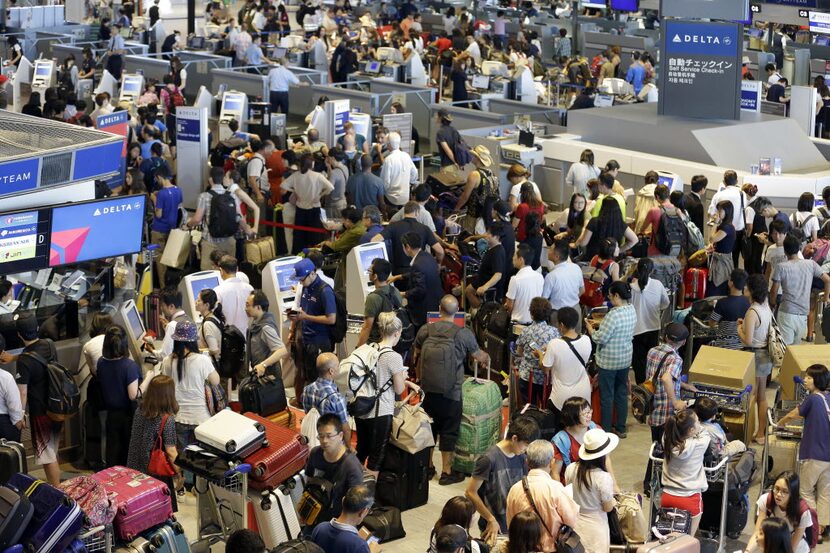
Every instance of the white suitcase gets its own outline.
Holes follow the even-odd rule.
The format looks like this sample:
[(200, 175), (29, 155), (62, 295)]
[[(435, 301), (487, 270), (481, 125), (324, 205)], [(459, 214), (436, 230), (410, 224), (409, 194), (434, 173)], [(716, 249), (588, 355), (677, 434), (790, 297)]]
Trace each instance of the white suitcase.
[(228, 458), (245, 458), (260, 449), (265, 443), (266, 434), (264, 426), (260, 423), (226, 408), (195, 428), (194, 432), (196, 440), (202, 445), (222, 456)]
[(296, 507), (299, 503), (305, 488), (306, 480), (306, 476), (304, 470), (296, 474), (292, 479), (281, 486), (287, 489), (293, 504)]
[(272, 492), (259, 494), (255, 492), (250, 492), (250, 498), (259, 533), (263, 540), (268, 550), (276, 547), (282, 543), (299, 537), (301, 529), (296, 509), (288, 490), (281, 486)]

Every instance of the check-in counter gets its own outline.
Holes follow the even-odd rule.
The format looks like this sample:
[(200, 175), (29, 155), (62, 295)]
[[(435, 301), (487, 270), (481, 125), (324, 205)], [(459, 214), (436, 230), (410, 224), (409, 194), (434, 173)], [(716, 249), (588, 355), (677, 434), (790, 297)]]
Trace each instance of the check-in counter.
[[(192, 97), (202, 85), (209, 89), (213, 85), (211, 71), (215, 69), (226, 69), (231, 67), (231, 59), (225, 56), (218, 56), (204, 52), (190, 51), (180, 51), (176, 53), (187, 73), (187, 78), (185, 92), (187, 96)], [(129, 73), (142, 73), (146, 79), (153, 78), (162, 83), (164, 76), (170, 72), (170, 62), (163, 56), (167, 54), (147, 54), (142, 56), (130, 55), (124, 57), (124, 72)]]

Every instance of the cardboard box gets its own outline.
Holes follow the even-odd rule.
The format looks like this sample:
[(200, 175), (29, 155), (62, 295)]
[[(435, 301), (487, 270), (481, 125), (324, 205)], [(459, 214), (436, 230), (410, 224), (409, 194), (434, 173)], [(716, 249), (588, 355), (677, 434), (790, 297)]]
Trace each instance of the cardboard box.
[(703, 383), (732, 388), (738, 390), (743, 390), (748, 385), (754, 384), (755, 378), (755, 356), (753, 352), (736, 350), (707, 346), (702, 346), (693, 361), (689, 374), (689, 383)]
[(801, 344), (803, 345), (793, 345), (788, 347), (782, 364), (779, 376), (779, 381), (781, 388), (781, 398), (787, 400), (795, 399), (795, 387), (793, 379), (794, 376), (803, 376), (807, 368), (814, 364), (822, 364), (826, 365), (830, 359), (830, 345)]

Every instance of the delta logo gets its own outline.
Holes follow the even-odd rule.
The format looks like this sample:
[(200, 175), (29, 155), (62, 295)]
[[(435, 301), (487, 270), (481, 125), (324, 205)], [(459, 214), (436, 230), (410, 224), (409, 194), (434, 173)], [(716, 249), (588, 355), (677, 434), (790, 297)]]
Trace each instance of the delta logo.
[(726, 45), (732, 45), (732, 38), (728, 36), (721, 37), (716, 35), (682, 34), (676, 33), (672, 39), (672, 43), (683, 44)]
[[(128, 203), (114, 206), (110, 206), (101, 208), (96, 208), (94, 212), (93, 211), (93, 216), (98, 216), (107, 215), (132, 211), (134, 208), (133, 204)], [(137, 203), (135, 209), (141, 206)]]

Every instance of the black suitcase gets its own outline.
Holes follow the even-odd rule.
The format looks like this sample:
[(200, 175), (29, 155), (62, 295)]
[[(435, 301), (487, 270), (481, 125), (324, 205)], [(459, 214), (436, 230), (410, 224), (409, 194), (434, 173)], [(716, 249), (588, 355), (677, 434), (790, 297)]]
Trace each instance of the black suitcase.
[(0, 550), (4, 550), (20, 542), (23, 533), (29, 524), (34, 513), (34, 508), (27, 497), (8, 487), (0, 487)]
[(539, 438), (545, 440), (550, 441), (556, 433), (560, 430), (557, 418), (552, 412), (545, 409), (540, 409), (531, 405), (522, 412), (523, 407), (522, 405), (517, 414), (526, 415), (534, 419), (537, 423), (540, 430), (540, 434)]
[(486, 351), (490, 357), (491, 364), (490, 379), (499, 384), (503, 397), (506, 395), (506, 388), (504, 382), (510, 372), (510, 347), (509, 349), (510, 338), (499, 335), (487, 329), (484, 334), (484, 342), (481, 348)]
[[(722, 509), (722, 486), (718, 489), (705, 491), (702, 495), (704, 505), (699, 527), (700, 531), (716, 537), (720, 531), (720, 520)], [(725, 532), (730, 539), (738, 539), (742, 533), (748, 522), (749, 506), (747, 495), (741, 495), (737, 501), (730, 500), (727, 505)]]
[(261, 268), (251, 263), (244, 261), (239, 264), (239, 270), (248, 277), (251, 286), (255, 289), (262, 289), (262, 273)]
[(387, 448), (380, 472), (376, 484), (376, 493), (375, 497), (378, 504), (389, 507), (397, 507), (401, 512), (424, 505), (428, 502), (429, 488), (429, 460), (432, 454), (432, 448), (427, 448), (413, 455), (390, 444)]
[(0, 484), (4, 484), (8, 482), (12, 475), (19, 472), (27, 473), (27, 460), (25, 448), (22, 443), (0, 439)]
[(253, 412), (263, 417), (268, 417), (276, 413), (284, 411), (288, 408), (284, 385), (282, 379), (275, 376), (267, 374), (261, 378), (254, 375), (246, 377), (239, 385), (239, 396), (243, 412)]
[(379, 539), (380, 543), (384, 543), (405, 537), (406, 535), (402, 522), (400, 510), (394, 507), (374, 507), (363, 521), (363, 526)]

